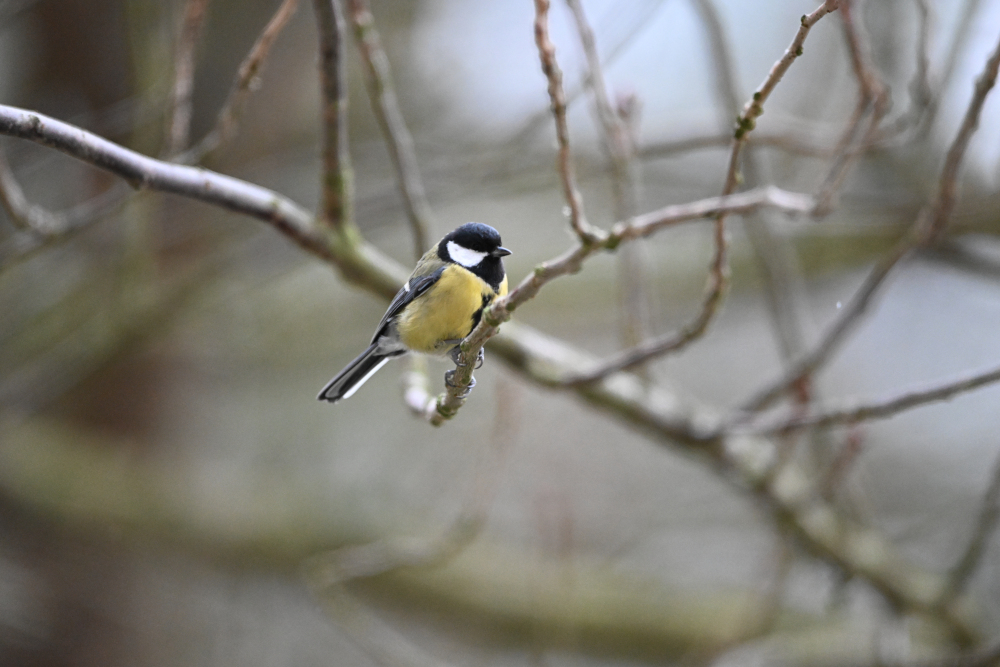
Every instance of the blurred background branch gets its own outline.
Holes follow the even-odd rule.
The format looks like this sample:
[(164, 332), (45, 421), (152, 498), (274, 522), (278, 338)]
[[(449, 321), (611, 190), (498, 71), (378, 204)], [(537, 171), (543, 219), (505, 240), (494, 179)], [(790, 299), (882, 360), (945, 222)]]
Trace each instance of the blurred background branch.
[[(1000, 61), (992, 3), (826, 1), (802, 17), (793, 2), (753, 5), (721, 1), (535, 4), (535, 17), (505, 4), (315, 0), (312, 13), (295, 13), (296, 1), (179, 0), (161, 5), (121, 0), (57, 3), (2, 3), (0, 132), (11, 136), (0, 155), (0, 469), (0, 658), (13, 664), (163, 664), (191, 664), (193, 653), (221, 664), (616, 664), (621, 661), (810, 664), (988, 664), (997, 633), (995, 414), (997, 288), (995, 111), (988, 95)], [(354, 289), (389, 299), (432, 238), (470, 218), (494, 225), (510, 248), (511, 295), (489, 308), (462, 348), (465, 360), (490, 347), (475, 393), (465, 399), (474, 364), (459, 367), (442, 395), (436, 362), (419, 361), (405, 374), (403, 410), (387, 369), (346, 405), (314, 405), (315, 388), (367, 337), (383, 306)], [(583, 91), (593, 92), (595, 115), (573, 106)], [(86, 643), (65, 628), (91, 627)], [(894, 113), (891, 92), (910, 97)], [(343, 46), (352, 27), (358, 52)]]

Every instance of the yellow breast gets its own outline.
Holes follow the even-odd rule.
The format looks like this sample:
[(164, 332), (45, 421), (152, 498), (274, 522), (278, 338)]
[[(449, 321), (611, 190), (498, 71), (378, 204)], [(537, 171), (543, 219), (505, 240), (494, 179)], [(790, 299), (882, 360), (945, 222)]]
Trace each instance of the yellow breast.
[[(487, 283), (468, 271), (456, 266), (448, 266), (437, 283), (427, 292), (405, 308), (397, 320), (397, 329), (404, 345), (414, 351), (433, 354), (446, 352), (453, 344), (443, 342), (463, 339), (471, 332), (474, 314), (497, 295)], [(507, 293), (507, 282), (505, 277), (499, 291), (500, 296)]]

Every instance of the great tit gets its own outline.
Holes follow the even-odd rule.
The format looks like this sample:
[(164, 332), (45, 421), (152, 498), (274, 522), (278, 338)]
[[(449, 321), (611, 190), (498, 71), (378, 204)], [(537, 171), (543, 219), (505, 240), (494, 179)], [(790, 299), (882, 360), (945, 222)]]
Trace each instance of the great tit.
[(420, 259), (410, 277), (393, 299), (378, 326), (368, 348), (341, 371), (321, 391), (318, 398), (332, 403), (350, 397), (378, 370), (390, 359), (411, 352), (440, 355), (450, 352), (457, 362), (458, 345), (479, 322), (483, 311), (496, 297), (507, 295), (508, 285), (502, 258), (512, 253), (501, 245), (501, 237), (494, 228), (482, 223), (470, 222), (462, 225), (444, 237)]

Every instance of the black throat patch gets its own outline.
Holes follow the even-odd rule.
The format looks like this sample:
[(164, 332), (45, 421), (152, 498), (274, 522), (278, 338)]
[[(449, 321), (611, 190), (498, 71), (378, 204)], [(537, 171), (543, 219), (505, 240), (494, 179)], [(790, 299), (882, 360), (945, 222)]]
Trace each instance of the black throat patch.
[[(501, 258), (487, 255), (480, 263), (468, 269), (492, 287), (494, 291), (498, 290), (505, 276), (505, 272)], [(438, 246), (437, 252), (438, 256), (442, 261), (456, 264), (448, 252), (446, 243), (442, 242)]]
[(498, 291), (505, 276), (505, 273), (501, 258), (487, 256), (484, 260), (470, 270), (492, 287), (494, 291)]

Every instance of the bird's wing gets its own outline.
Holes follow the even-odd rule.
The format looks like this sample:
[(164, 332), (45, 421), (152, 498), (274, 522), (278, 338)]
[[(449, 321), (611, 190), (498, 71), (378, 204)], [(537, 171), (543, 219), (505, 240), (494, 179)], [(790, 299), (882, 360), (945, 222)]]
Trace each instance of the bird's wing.
[(394, 297), (378, 326), (372, 340), (373, 344), (384, 333), (389, 321), (397, 315), (410, 303), (425, 292), (439, 280), (446, 267), (442, 266), (430, 274), (418, 277), (411, 277), (404, 286)]

